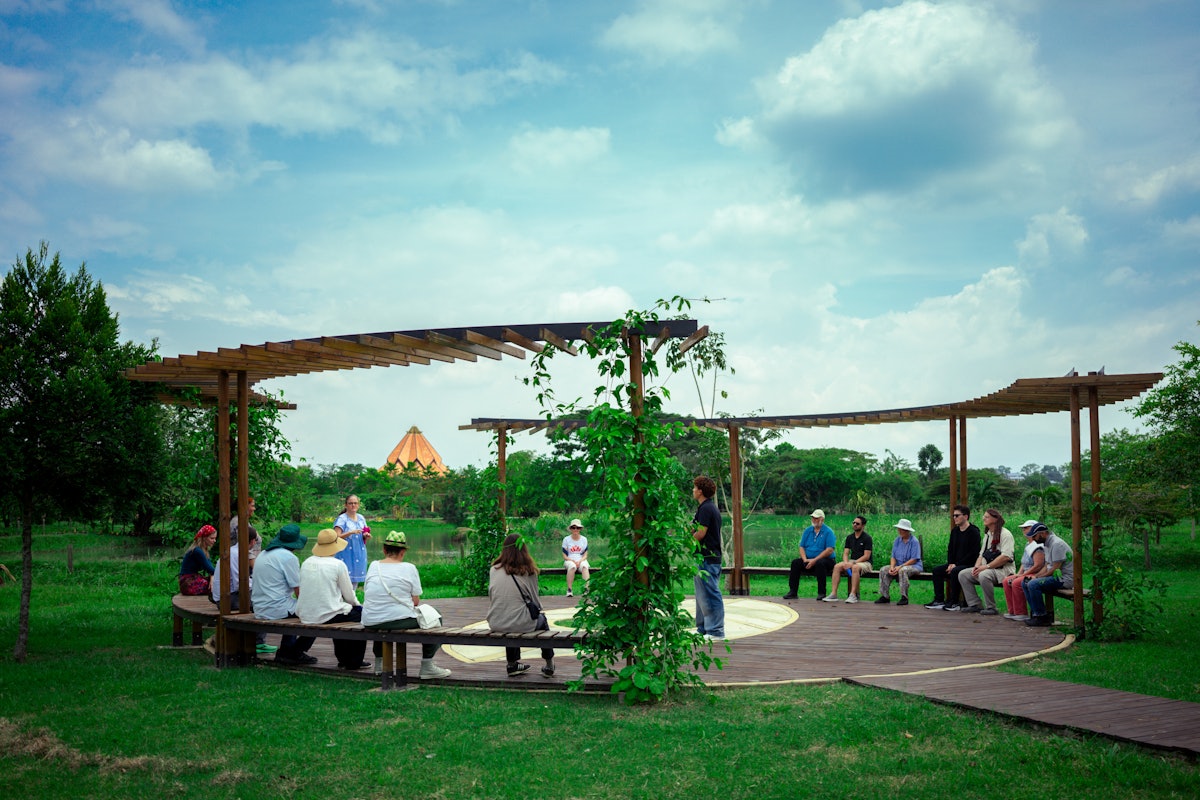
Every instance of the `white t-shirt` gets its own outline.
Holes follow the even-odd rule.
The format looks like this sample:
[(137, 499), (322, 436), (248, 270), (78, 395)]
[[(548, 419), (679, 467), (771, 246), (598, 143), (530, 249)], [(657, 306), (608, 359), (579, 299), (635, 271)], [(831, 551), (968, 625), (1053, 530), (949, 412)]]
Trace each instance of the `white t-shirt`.
[(416, 616), (412, 598), (421, 595), (422, 589), (417, 568), (412, 564), (405, 562), (396, 563), (378, 560), (370, 563), (365, 578), (362, 623), (365, 627)]
[(562, 541), (562, 548), (564, 555), (564, 559), (578, 562), (582, 560), (588, 548), (588, 541), (586, 537), (581, 534), (577, 540), (568, 534)]
[(340, 614), (348, 613), (357, 602), (346, 564), (335, 557), (310, 556), (300, 567), (300, 593), (295, 612), (302, 622), (310, 624), (323, 623)]
[[(229, 560), (230, 564), (230, 587), (231, 594), (239, 594), (239, 581), (240, 577), (239, 558), (239, 548), (236, 543), (230, 546)], [(211, 597), (214, 602), (220, 602), (221, 573), (223, 564), (219, 559), (214, 566), (214, 571), (211, 582)], [(251, 579), (251, 589), (253, 584)]]

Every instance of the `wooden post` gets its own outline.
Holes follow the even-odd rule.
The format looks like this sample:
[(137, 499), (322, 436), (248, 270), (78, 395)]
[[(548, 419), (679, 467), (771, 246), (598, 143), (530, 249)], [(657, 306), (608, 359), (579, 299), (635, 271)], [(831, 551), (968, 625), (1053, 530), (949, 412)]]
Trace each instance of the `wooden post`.
[(230, 572), (228, 568), (230, 549), (230, 518), (229, 514), (230, 492), (230, 460), (229, 373), (225, 369), (218, 372), (217, 413), (215, 436), (217, 441), (218, 471), (218, 521), (219, 559), (221, 564), (219, 614), (216, 629), (216, 660), (219, 667), (228, 666), (231, 662), (232, 650), (229, 645), (230, 632), (224, 628), (224, 617), (230, 613)]
[[(1092, 562), (1094, 572), (1099, 556), (1102, 535), (1101, 512), (1101, 463), (1098, 390), (1096, 386), (1091, 386), (1088, 390), (1090, 448), (1091, 452), (1092, 514)], [(1094, 573), (1091, 598), (1092, 602), (1093, 624), (1099, 626), (1103, 620), (1103, 599), (1099, 578)], [(1080, 585), (1083, 583), (1082, 568), (1078, 573)]]
[(251, 610), (250, 599), (249, 536), (250, 523), (248, 517), (249, 480), (248, 475), (248, 430), (249, 426), (248, 413), (249, 392), (247, 372), (239, 371), (237, 375), (238, 427), (238, 511), (239, 525), (238, 536), (239, 558), (239, 585), (237, 589), (239, 594), (240, 610), (244, 613)]
[(1071, 544), (1073, 552), (1073, 587), (1074, 625), (1081, 635), (1084, 630), (1081, 557), (1082, 519), (1081, 452), (1080, 411), (1079, 386), (1072, 386), (1070, 392), (1071, 462), (1072, 518), (1072, 534)]
[(740, 451), (740, 428), (732, 424), (729, 428), (731, 499), (730, 509), (733, 531), (733, 567), (729, 582), (729, 591), (731, 595), (749, 595), (748, 576), (743, 574), (744, 562), (744, 550), (742, 476), (743, 467)]
[(959, 467), (960, 483), (959, 502), (965, 505), (969, 505), (968, 469), (967, 446), (967, 422), (966, 417), (959, 417), (959, 444), (960, 450)]
[[(625, 331), (630, 352), (630, 373), (633, 389), (630, 399), (631, 414), (638, 419), (644, 414), (644, 385), (642, 344), (640, 332)], [(645, 489), (640, 489), (634, 494), (633, 503), (634, 509), (632, 534), (636, 553), (642, 553), (641, 532), (645, 525)], [(648, 573), (644, 570), (637, 570), (637, 580), (643, 585), (648, 585)], [(635, 443), (641, 443), (642, 434), (635, 434)], [(640, 463), (636, 472), (641, 472)]]
[(953, 512), (953, 506), (959, 503), (958, 494), (957, 447), (957, 420), (956, 416), (950, 416), (949, 421), (949, 476), (950, 510), (951, 516)]
[(506, 490), (505, 486), (506, 478), (506, 459), (507, 427), (502, 425), (498, 428), (497, 451), (497, 480), (501, 485), (498, 494), (498, 500), (501, 519), (506, 519), (507, 509)]

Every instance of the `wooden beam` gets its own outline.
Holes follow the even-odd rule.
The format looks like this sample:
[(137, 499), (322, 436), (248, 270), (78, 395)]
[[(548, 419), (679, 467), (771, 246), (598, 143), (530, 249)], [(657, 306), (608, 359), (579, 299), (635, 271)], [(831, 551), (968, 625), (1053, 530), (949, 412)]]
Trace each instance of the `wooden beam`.
[(689, 336), (678, 345), (678, 352), (681, 354), (685, 353), (696, 344), (708, 336), (709, 332), (709, 326), (705, 325)]
[(544, 345), (538, 343), (509, 328), (505, 328), (502, 334), (504, 341), (515, 343), (534, 353), (541, 353), (544, 349)]

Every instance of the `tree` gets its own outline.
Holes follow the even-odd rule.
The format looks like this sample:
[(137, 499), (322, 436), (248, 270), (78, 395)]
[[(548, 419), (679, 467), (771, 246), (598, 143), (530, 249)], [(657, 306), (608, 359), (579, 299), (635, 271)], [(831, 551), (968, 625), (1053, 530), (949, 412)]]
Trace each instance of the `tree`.
[(1195, 488), (1200, 476), (1200, 347), (1187, 342), (1180, 342), (1173, 348), (1180, 356), (1179, 362), (1166, 366), (1163, 381), (1151, 390), (1133, 411), (1135, 417), (1145, 419), (1160, 439), (1160, 463), (1163, 478), (1185, 492), (1188, 515), (1192, 517), (1192, 538), (1195, 538), (1197, 509)]
[(32, 580), (32, 531), (35, 509), (51, 503), (65, 513), (86, 517), (120, 499), (113, 494), (130, 492), (120, 469), (133, 466), (148, 445), (137, 438), (158, 436), (156, 428), (137, 428), (149, 418), (144, 409), (153, 403), (152, 387), (132, 386), (122, 371), (152, 357), (153, 350), (130, 343), (118, 343), (118, 317), (109, 310), (103, 286), (92, 281), (84, 265), (68, 277), (56, 252), (51, 259), (45, 241), (36, 253), (30, 250), (16, 262), (0, 284), (0, 486), (18, 505), (22, 535), (22, 586), (14, 658), (21, 663), (27, 656)]
[(943, 454), (934, 444), (930, 443), (921, 448), (918, 454), (918, 467), (922, 474), (928, 479), (932, 479), (943, 460)]

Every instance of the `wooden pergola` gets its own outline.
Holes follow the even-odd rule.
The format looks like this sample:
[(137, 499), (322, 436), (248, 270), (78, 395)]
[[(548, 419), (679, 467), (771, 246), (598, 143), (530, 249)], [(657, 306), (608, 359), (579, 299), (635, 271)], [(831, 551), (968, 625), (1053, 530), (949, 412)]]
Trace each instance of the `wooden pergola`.
[[(1099, 495), (1101, 479), (1099, 407), (1129, 400), (1149, 389), (1162, 378), (1162, 373), (1106, 375), (1102, 370), (1082, 375), (1073, 370), (1061, 378), (1020, 378), (1004, 389), (976, 399), (936, 405), (869, 411), (775, 416), (683, 419), (683, 424), (727, 431), (729, 439), (734, 562), (730, 579), (732, 594), (746, 594), (749, 582), (745, 574), (742, 514), (742, 464), (739, 438), (741, 429), (819, 428), (921, 421), (947, 421), (949, 426), (949, 450), (950, 506), (968, 502), (968, 476), (967, 419), (1070, 412), (1072, 548), (1079, 555), (1082, 546), (1081, 411), (1086, 406), (1089, 416), (1091, 485), (1093, 497)], [(508, 432), (580, 429), (587, 423), (581, 420), (497, 419), (481, 418), (459, 427), (464, 430), (496, 431), (502, 443)], [(1084, 625), (1084, 578), (1081, 558), (1074, 558), (1074, 625), (1081, 630)], [(1092, 554), (1095, 560), (1102, 539), (1099, 502), (1091, 508)], [(1096, 583), (1091, 594), (1095, 622), (1103, 619), (1102, 596)]]
[[(230, 547), (231, 491), (231, 405), (237, 408), (237, 518), (247, 520), (249, 495), (248, 450), (249, 405), (272, 401), (252, 388), (261, 381), (325, 371), (479, 361), (479, 357), (498, 361), (507, 356), (524, 360), (526, 352), (541, 353), (547, 345), (576, 356), (575, 341), (591, 341), (594, 335), (610, 327), (610, 322), (524, 324), (393, 331), (319, 337), (241, 346), (153, 360), (126, 371), (127, 379), (159, 384), (159, 402), (217, 405), (216, 433), (218, 458), (218, 523), (220, 558), (228, 563)], [(674, 319), (648, 323), (631, 340), (653, 339), (652, 351), (670, 339), (683, 339), (682, 349), (707, 335), (707, 328), (699, 328), (696, 320)], [(250, 663), (254, 653), (254, 637), (227, 629), (218, 621), (218, 664), (223, 665)], [(239, 525), (239, 593), (242, 604), (241, 613), (249, 613), (248, 525)], [(221, 569), (220, 618), (230, 616), (230, 571)]]

